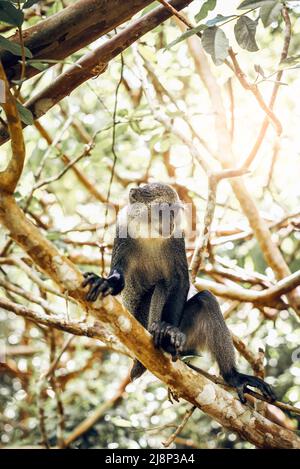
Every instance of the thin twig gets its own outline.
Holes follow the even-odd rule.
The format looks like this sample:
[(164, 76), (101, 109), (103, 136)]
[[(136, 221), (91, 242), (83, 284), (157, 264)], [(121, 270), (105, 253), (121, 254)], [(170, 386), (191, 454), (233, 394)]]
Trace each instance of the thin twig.
[(112, 144), (111, 149), (113, 156), (113, 162), (109, 184), (108, 188), (107, 197), (106, 196), (107, 201), (105, 213), (105, 220), (103, 232), (104, 235), (107, 228), (108, 207), (110, 199), (112, 184), (114, 176), (115, 169), (118, 157), (115, 149), (116, 137), (116, 120), (118, 105), (118, 96), (119, 90), (123, 80), (124, 62), (124, 58), (121, 52), (121, 67), (119, 80), (115, 92), (115, 97), (113, 115), (113, 121), (112, 140)]
[(229, 47), (229, 55), (232, 61), (234, 72), (240, 83), (244, 89), (252, 92), (262, 110), (264, 111), (267, 116), (268, 120), (272, 123), (278, 135), (282, 134), (282, 127), (281, 123), (277, 117), (272, 110), (272, 108), (266, 104), (261, 93), (260, 92), (257, 85), (249, 83), (244, 72), (243, 71), (237, 59), (237, 54)]
[(33, 186), (33, 191), (34, 191), (44, 186), (54, 182), (62, 178), (67, 172), (70, 168), (71, 168), (82, 159), (87, 156), (89, 156), (91, 151), (94, 147), (95, 143), (95, 139), (97, 134), (95, 134), (92, 139), (90, 143), (87, 145), (85, 145), (84, 151), (79, 155), (72, 160), (56, 175), (48, 178), (37, 183)]
[[(244, 88), (250, 90), (253, 94), (259, 105), (267, 115), (270, 120), (273, 124), (278, 134), (281, 134), (282, 130), (282, 127), (280, 122), (276, 115), (273, 112), (271, 107), (267, 106), (261, 94), (256, 85), (250, 85), (246, 79), (245, 75), (242, 71), (236, 58), (236, 55), (233, 51), (231, 47), (229, 50), (229, 54), (233, 62), (233, 68), (227, 59), (225, 62), (225, 64), (234, 71), (238, 79)], [(165, 0), (157, 0), (162, 4), (174, 15), (181, 21), (190, 29), (194, 29), (196, 26), (186, 19), (184, 15), (180, 13)], [(201, 32), (197, 32), (196, 35), (201, 38), (202, 36)]]
[(164, 447), (168, 447), (173, 443), (176, 438), (181, 432), (188, 421), (189, 419), (192, 415), (196, 408), (196, 406), (194, 406), (192, 407), (186, 411), (186, 413), (182, 421), (175, 431), (166, 441), (162, 443)]
[(202, 236), (200, 236), (198, 243), (193, 255), (190, 266), (191, 278), (192, 282), (194, 282), (199, 270), (203, 268), (205, 256), (207, 251), (210, 236), (211, 226), (213, 219), (215, 209), (216, 201), (216, 193), (218, 184), (222, 179), (236, 177), (245, 174), (248, 170), (240, 169), (234, 169), (232, 170), (226, 170), (216, 173), (210, 174), (208, 180), (208, 196), (205, 214), (204, 219), (204, 226)]
[[(243, 166), (249, 168), (251, 164), (255, 158), (264, 139), (267, 130), (269, 125), (269, 119), (265, 118), (263, 122), (257, 138), (255, 143), (249, 154), (244, 161)], [(288, 54), (289, 47), (291, 39), (291, 23), (287, 7), (284, 6), (282, 10), (282, 14), (285, 24), (285, 30), (284, 41), (280, 59), (280, 62), (287, 58)], [(283, 74), (283, 70), (279, 70), (276, 76), (274, 85), (271, 97), (269, 104), (269, 109), (273, 109), (274, 107), (280, 84), (281, 79)]]

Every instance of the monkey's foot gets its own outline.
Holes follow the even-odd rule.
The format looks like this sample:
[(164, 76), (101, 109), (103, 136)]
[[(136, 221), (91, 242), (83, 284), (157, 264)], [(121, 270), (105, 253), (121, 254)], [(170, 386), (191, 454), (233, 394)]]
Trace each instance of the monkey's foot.
[(178, 357), (183, 353), (184, 346), (186, 341), (186, 336), (175, 326), (163, 321), (164, 322), (154, 322), (150, 328), (150, 332), (153, 336), (154, 343), (155, 347), (163, 349), (172, 354), (172, 360), (176, 361)]
[(142, 363), (135, 359), (130, 373), (130, 377), (131, 381), (133, 381), (141, 376), (146, 370), (146, 369)]
[(271, 386), (265, 382), (260, 378), (240, 373), (234, 369), (234, 372), (224, 376), (225, 381), (236, 388), (239, 398), (242, 403), (246, 403), (246, 399), (243, 393), (247, 392), (247, 386), (250, 386), (259, 389), (264, 397), (269, 401), (272, 402), (276, 400), (276, 396)]
[(113, 287), (110, 283), (108, 279), (105, 279), (91, 272), (83, 273), (85, 279), (82, 284), (83, 288), (89, 285), (89, 291), (86, 296), (86, 300), (92, 302), (96, 301), (99, 295), (103, 296), (103, 297), (113, 293)]

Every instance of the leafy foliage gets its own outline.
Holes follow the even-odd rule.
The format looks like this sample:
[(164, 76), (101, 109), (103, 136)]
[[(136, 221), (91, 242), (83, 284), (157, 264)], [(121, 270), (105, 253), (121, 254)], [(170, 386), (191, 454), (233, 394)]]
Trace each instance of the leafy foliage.
[(208, 28), (204, 30), (202, 38), (202, 44), (205, 51), (211, 55), (213, 62), (217, 65), (221, 65), (224, 61), (228, 54), (229, 42), (224, 32), (219, 28), (215, 26)]

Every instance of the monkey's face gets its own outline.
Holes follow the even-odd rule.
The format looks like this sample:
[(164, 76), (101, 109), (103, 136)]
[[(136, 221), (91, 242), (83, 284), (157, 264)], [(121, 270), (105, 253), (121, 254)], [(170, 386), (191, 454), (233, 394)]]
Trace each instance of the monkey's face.
[(141, 187), (131, 189), (129, 195), (129, 205), (127, 215), (127, 224), (129, 236), (133, 238), (158, 238), (163, 239), (171, 237), (174, 233), (175, 227), (179, 227), (178, 221), (183, 207), (182, 206), (175, 190), (165, 184), (157, 183), (147, 184)]

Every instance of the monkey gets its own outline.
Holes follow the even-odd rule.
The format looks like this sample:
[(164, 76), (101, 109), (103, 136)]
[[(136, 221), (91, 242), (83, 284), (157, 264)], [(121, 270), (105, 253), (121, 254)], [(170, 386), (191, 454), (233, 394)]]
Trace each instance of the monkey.
[[(206, 348), (216, 361), (224, 381), (235, 388), (242, 403), (247, 402), (244, 394), (249, 386), (258, 388), (269, 401), (277, 399), (271, 386), (259, 378), (239, 372), (236, 365), (234, 349), (231, 335), (224, 320), (218, 301), (212, 293), (206, 290), (198, 292), (189, 298), (190, 282), (184, 235), (177, 225), (183, 206), (176, 191), (169, 185), (157, 182), (143, 185), (129, 190), (129, 202), (118, 217), (112, 255), (110, 273), (106, 279), (91, 272), (85, 273), (82, 287), (88, 287), (87, 301), (94, 302), (99, 297), (121, 294), (123, 304), (146, 329), (152, 334), (155, 347), (170, 353), (173, 361), (187, 355), (196, 355)], [(131, 373), (132, 380), (141, 376), (147, 369), (135, 358)]]

